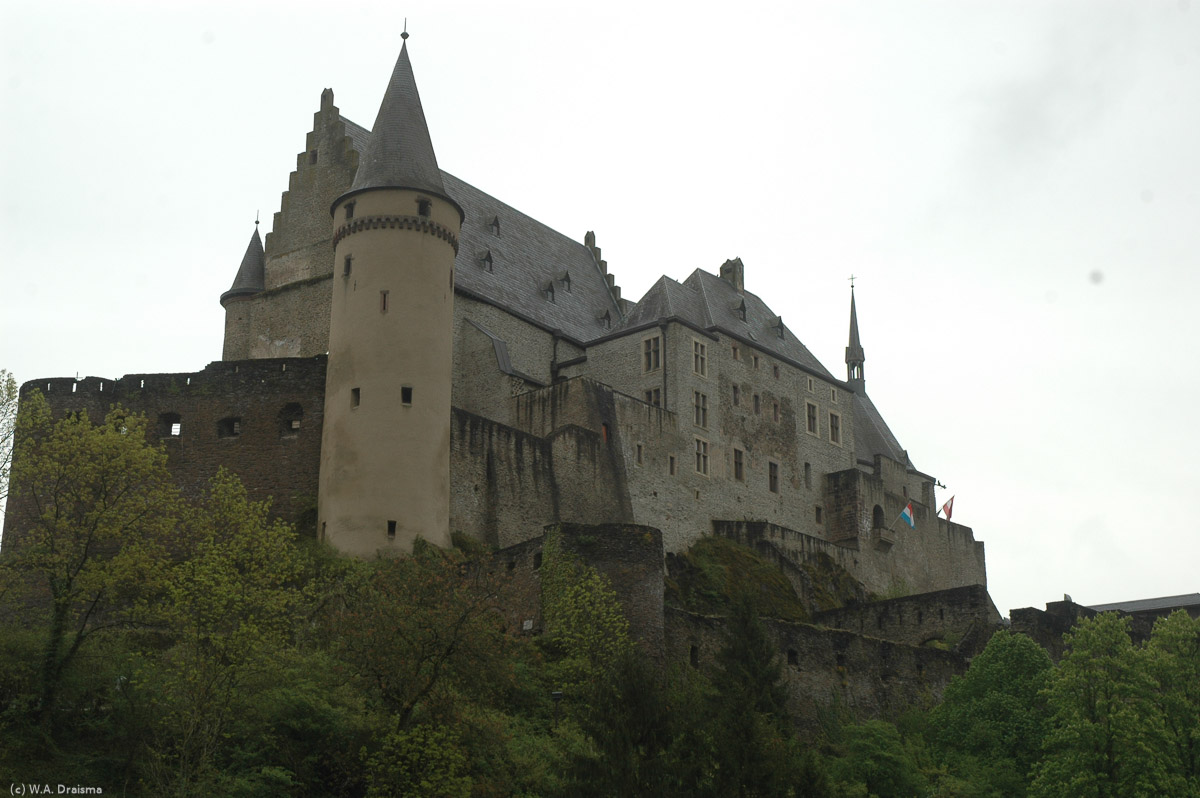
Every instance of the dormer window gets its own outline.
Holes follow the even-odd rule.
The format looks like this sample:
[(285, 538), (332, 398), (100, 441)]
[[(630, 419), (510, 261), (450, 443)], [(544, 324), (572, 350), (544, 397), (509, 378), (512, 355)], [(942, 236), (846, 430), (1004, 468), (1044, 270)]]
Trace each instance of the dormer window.
[(354, 212), (355, 202), (350, 202), (345, 205), (345, 219), (348, 220), (354, 218)]
[(606, 310), (603, 314), (598, 317), (598, 321), (604, 329), (611, 329), (611, 316), (610, 311)]
[(428, 218), (431, 216), (432, 208), (432, 202), (427, 199), (417, 199), (418, 215), (424, 218)]
[(546, 299), (551, 302), (555, 302), (555, 296), (554, 281), (552, 280), (546, 283), (543, 287), (543, 292)]
[(571, 288), (571, 280), (570, 276), (568, 272), (563, 272), (559, 279), (563, 286), (564, 291), (570, 294)]
[(747, 317), (746, 305), (744, 299), (736, 306), (736, 311), (740, 320), (745, 322)]
[(489, 272), (493, 272), (493, 259), (489, 249), (480, 257), (480, 263), (483, 269)]
[(494, 216), (490, 224), (491, 233), (495, 236), (500, 237), (500, 221), (498, 216)]

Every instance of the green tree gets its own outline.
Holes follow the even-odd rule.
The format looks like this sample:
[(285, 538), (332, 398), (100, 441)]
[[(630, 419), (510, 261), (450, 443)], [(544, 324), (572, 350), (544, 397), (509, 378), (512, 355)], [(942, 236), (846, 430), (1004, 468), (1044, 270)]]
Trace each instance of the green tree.
[(8, 489), (18, 405), (18, 386), (12, 374), (6, 370), (0, 368), (0, 529), (3, 525), (3, 509)]
[(1180, 777), (1179, 794), (1195, 798), (1200, 795), (1200, 619), (1191, 618), (1185, 610), (1177, 610), (1168, 617), (1158, 619), (1146, 647), (1147, 663), (1154, 680), (1153, 703), (1161, 713), (1165, 738), (1165, 754), (1169, 760), (1168, 770)]
[(1035, 768), (1030, 794), (1042, 798), (1134, 798), (1181, 794), (1177, 774), (1171, 774), (1170, 762), (1164, 755), (1164, 733), (1162, 717), (1154, 703), (1155, 683), (1143, 651), (1134, 648), (1128, 633), (1129, 619), (1105, 612), (1092, 619), (1084, 619), (1064, 638), (1069, 650), (1051, 678), (1046, 692), (1052, 722), (1045, 741), (1044, 756)]
[(928, 785), (911, 753), (893, 724), (880, 720), (872, 720), (842, 728), (837, 747), (839, 755), (830, 765), (831, 776), (838, 782), (843, 795), (882, 798), (909, 798), (927, 793)]
[(27, 396), (18, 416), (8, 523), (11, 540), (5, 541), (5, 565), (32, 591), (23, 608), (27, 618), (45, 630), (40, 659), (39, 693), (32, 711), (41, 725), (49, 723), (64, 673), (94, 634), (140, 624), (149, 618), (152, 601), (160, 591), (168, 560), (164, 543), (178, 522), (180, 503), (161, 448), (147, 444), (144, 419), (115, 408), (96, 426), (83, 414), (70, 414), (55, 422), (44, 398), (35, 393)]
[(966, 673), (953, 679), (946, 690), (941, 704), (932, 710), (929, 718), (930, 736), (936, 748), (958, 776), (974, 783), (992, 794), (1004, 796), (1026, 795), (1029, 770), (1040, 757), (1047, 720), (1045, 701), (1039, 694), (1053, 668), (1053, 663), (1043, 649), (1028, 637), (1002, 630), (994, 634), (983, 651), (973, 659)]

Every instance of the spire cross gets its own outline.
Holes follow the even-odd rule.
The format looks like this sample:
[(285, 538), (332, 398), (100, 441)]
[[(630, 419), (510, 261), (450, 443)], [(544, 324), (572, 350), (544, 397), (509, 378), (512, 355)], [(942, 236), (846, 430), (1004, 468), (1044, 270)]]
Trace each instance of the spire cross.
[(407, 40), (409, 38), (409, 34), (407, 32), (407, 18), (405, 18), (404, 23), (404, 28), (401, 36), (403, 40)]
[(854, 282), (856, 278), (852, 273), (849, 278), (848, 278), (851, 284), (851, 287), (853, 291), (854, 286)]

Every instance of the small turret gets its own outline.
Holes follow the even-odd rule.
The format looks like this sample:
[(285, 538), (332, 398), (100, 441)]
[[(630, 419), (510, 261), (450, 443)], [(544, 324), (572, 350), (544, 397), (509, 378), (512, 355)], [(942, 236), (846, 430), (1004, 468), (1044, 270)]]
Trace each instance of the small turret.
[(232, 285), (229, 290), (221, 295), (220, 302), (226, 313), (224, 342), (222, 360), (245, 359), (249, 357), (250, 311), (251, 303), (247, 302), (265, 289), (265, 260), (263, 243), (260, 237), (256, 219), (255, 228)]
[(845, 361), (847, 365), (847, 379), (852, 389), (860, 393), (865, 393), (865, 385), (864, 368), (865, 354), (860, 339), (857, 320), (853, 285), (852, 288), (849, 339), (845, 352)]

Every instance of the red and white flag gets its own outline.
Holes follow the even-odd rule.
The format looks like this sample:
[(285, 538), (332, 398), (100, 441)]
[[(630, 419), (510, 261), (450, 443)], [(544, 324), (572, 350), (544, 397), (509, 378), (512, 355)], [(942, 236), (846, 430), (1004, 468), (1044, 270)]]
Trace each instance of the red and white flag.
[(947, 521), (951, 519), (954, 500), (954, 495), (942, 506), (942, 511)]

